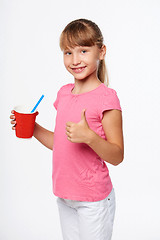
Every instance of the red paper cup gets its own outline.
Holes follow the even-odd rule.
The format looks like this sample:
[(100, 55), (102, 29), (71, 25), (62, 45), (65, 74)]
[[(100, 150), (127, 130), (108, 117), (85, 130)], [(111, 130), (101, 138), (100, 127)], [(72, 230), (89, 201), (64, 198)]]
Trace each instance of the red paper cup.
[(33, 135), (35, 123), (36, 116), (39, 114), (38, 111), (34, 112), (35, 113), (31, 113), (23, 106), (18, 106), (14, 108), (14, 112), (16, 120), (16, 136), (19, 138), (31, 138)]

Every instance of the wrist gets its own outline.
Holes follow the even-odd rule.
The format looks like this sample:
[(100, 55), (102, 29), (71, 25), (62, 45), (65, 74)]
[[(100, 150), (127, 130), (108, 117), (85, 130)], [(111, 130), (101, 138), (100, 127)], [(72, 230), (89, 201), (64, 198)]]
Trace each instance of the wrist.
[(86, 135), (87, 139), (86, 137), (86, 142), (84, 142), (88, 145), (92, 145), (91, 144), (94, 138), (96, 133), (92, 130), (90, 129), (89, 128), (88, 134)]
[(35, 122), (33, 135), (35, 137), (37, 129), (37, 123)]

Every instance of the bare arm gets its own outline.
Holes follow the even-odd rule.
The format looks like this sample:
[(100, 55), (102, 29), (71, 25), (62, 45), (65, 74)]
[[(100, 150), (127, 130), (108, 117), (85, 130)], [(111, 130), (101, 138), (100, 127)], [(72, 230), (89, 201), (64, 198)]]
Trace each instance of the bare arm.
[(53, 144), (54, 132), (52, 132), (46, 129), (39, 125), (40, 124), (35, 123), (34, 133), (33, 134), (36, 139), (46, 147), (52, 150), (53, 148)]
[(108, 110), (110, 111), (105, 111), (104, 114), (102, 121), (103, 128), (107, 139), (107, 141), (99, 136), (95, 132), (91, 130), (88, 139), (87, 144), (105, 161), (113, 165), (117, 165), (123, 161), (124, 155), (124, 145), (123, 141), (122, 122), (122, 115), (121, 111), (117, 110)]

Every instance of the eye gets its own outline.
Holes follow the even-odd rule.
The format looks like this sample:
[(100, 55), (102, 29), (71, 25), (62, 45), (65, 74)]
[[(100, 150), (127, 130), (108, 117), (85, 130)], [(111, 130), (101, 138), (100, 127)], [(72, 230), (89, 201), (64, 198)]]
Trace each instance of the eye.
[(66, 52), (65, 55), (71, 55), (71, 52)]
[(85, 50), (80, 51), (84, 54), (85, 52), (86, 54), (86, 50)]
[(63, 54), (64, 52), (64, 55), (71, 55), (71, 51), (69, 49), (65, 49), (67, 50), (64, 50)]

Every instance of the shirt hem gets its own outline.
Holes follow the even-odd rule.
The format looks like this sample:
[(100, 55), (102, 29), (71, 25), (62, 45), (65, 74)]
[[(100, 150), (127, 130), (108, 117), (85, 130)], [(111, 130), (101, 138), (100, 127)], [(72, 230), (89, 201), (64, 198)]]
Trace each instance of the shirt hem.
[(75, 196), (71, 196), (71, 197), (67, 195), (59, 194), (57, 192), (53, 192), (55, 196), (59, 197), (60, 198), (71, 200), (79, 201), (94, 202), (104, 200), (111, 192), (113, 188), (113, 186), (110, 191), (100, 197), (89, 197)]

